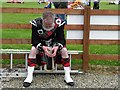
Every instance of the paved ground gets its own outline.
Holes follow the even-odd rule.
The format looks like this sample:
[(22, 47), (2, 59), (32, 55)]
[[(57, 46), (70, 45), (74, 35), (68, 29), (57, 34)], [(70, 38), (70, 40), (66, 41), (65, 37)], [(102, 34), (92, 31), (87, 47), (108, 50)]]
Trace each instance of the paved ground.
[[(105, 73), (99, 72), (101, 73), (97, 72), (88, 72), (90, 73), (78, 74), (71, 75), (74, 81), (75, 81), (75, 85), (74, 87), (68, 86), (65, 84), (63, 80), (64, 80), (64, 76), (63, 74), (59, 75), (61, 74), (36, 74), (34, 75), (34, 79), (31, 86), (30, 85), (29, 89), (32, 88), (32, 90), (33, 90), (34, 87), (34, 90), (36, 90), (36, 88), (49, 88), (47, 89), (52, 88), (67, 88), (72, 89), (72, 90), (76, 88), (76, 89), (79, 88), (113, 88), (117, 90), (118, 86), (119, 86), (118, 84), (119, 80), (118, 76), (120, 76), (120, 74), (116, 73)], [(17, 88), (17, 89), (14, 90), (19, 90), (18, 88), (24, 88), (22, 85), (23, 82), (25, 78), (8, 78), (4, 79), (5, 78), (1, 79), (2, 82), (0, 84), (2, 89), (3, 88)]]

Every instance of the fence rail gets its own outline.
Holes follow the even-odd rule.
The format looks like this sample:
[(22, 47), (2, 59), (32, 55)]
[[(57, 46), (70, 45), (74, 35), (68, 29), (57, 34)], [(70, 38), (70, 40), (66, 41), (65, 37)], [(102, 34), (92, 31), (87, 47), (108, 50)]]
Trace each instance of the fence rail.
[[(26, 39), (28, 38), (24, 39), (26, 38), (18, 39), (10, 38), (12, 39), (2, 39), (0, 43), (1, 44), (30, 44), (31, 43), (31, 39)], [(91, 44), (95, 44), (94, 45), (96, 44), (107, 45), (115, 45), (120, 44), (119, 40), (89, 40), (90, 45)], [(83, 40), (81, 39), (75, 40), (77, 39), (67, 39), (66, 42), (68, 44), (83, 44)]]
[[(6, 7), (0, 9), (1, 11), (0, 12), (5, 13), (19, 13), (30, 14), (28, 13), (33, 14), (38, 14), (42, 13), (47, 9), (37, 8), (9, 8), (11, 7), (7, 8), (8, 7), (4, 8)], [(84, 14), (84, 10), (76, 9), (69, 9), (71, 10), (65, 9), (56, 9), (58, 10), (52, 9), (48, 9), (46, 10), (50, 10), (56, 14), (70, 14), (74, 15), (72, 14), (77, 15), (81, 15), (79, 14), (83, 15)], [(91, 10), (91, 15), (120, 15), (119, 10)]]
[[(12, 23), (14, 24), (0, 24), (1, 27), (0, 28), (4, 30), (5, 29), (9, 29), (7, 28), (12, 29), (31, 29), (31, 25), (29, 24), (18, 24)], [(90, 29), (99, 30), (118, 30), (120, 31), (119, 29), (120, 27), (120, 26), (116, 25), (90, 25)], [(65, 25), (65, 30), (74, 30), (72, 29), (79, 30), (83, 30), (84, 29), (84, 25)]]

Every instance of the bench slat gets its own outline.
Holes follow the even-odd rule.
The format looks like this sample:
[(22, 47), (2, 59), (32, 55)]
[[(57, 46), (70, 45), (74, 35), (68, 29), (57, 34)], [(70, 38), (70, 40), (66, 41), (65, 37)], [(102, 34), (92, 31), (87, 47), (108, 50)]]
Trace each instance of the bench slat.
[[(30, 50), (25, 50), (13, 49), (0, 49), (0, 53), (4, 54), (2, 53), (7, 54), (29, 54), (30, 52)], [(68, 50), (68, 54), (79, 54), (83, 52), (84, 51), (72, 50)]]

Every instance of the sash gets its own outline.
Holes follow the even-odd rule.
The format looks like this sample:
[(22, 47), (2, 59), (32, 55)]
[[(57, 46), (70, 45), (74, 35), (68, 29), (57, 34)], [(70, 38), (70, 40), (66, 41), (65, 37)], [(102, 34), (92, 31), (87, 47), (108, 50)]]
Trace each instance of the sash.
[(58, 26), (56, 23), (54, 27), (52, 30), (48, 31), (47, 31), (44, 33), (39, 35), (39, 38), (42, 39), (49, 39), (49, 38), (54, 32)]

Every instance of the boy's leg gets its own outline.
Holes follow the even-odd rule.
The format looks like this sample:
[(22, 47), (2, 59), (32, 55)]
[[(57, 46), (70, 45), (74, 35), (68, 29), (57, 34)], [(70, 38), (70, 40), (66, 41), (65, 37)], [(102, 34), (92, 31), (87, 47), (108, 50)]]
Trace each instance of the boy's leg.
[(34, 68), (35, 66), (30, 67), (29, 65), (27, 71), (28, 71), (27, 76), (27, 77), (24, 81), (23, 86), (25, 87), (29, 87), (30, 86), (33, 79), (33, 74)]
[(29, 87), (30, 86), (33, 79), (33, 75), (34, 69), (36, 64), (35, 63), (37, 51), (38, 50), (34, 47), (32, 47), (29, 55), (28, 62), (28, 70), (27, 68), (28, 74), (27, 72), (27, 77), (24, 81), (23, 86), (25, 87)]
[(62, 63), (64, 67), (65, 75), (64, 80), (68, 85), (73, 86), (74, 85), (74, 81), (72, 79), (70, 75), (70, 60), (68, 55), (67, 50), (66, 48), (62, 48), (61, 52), (62, 58)]

